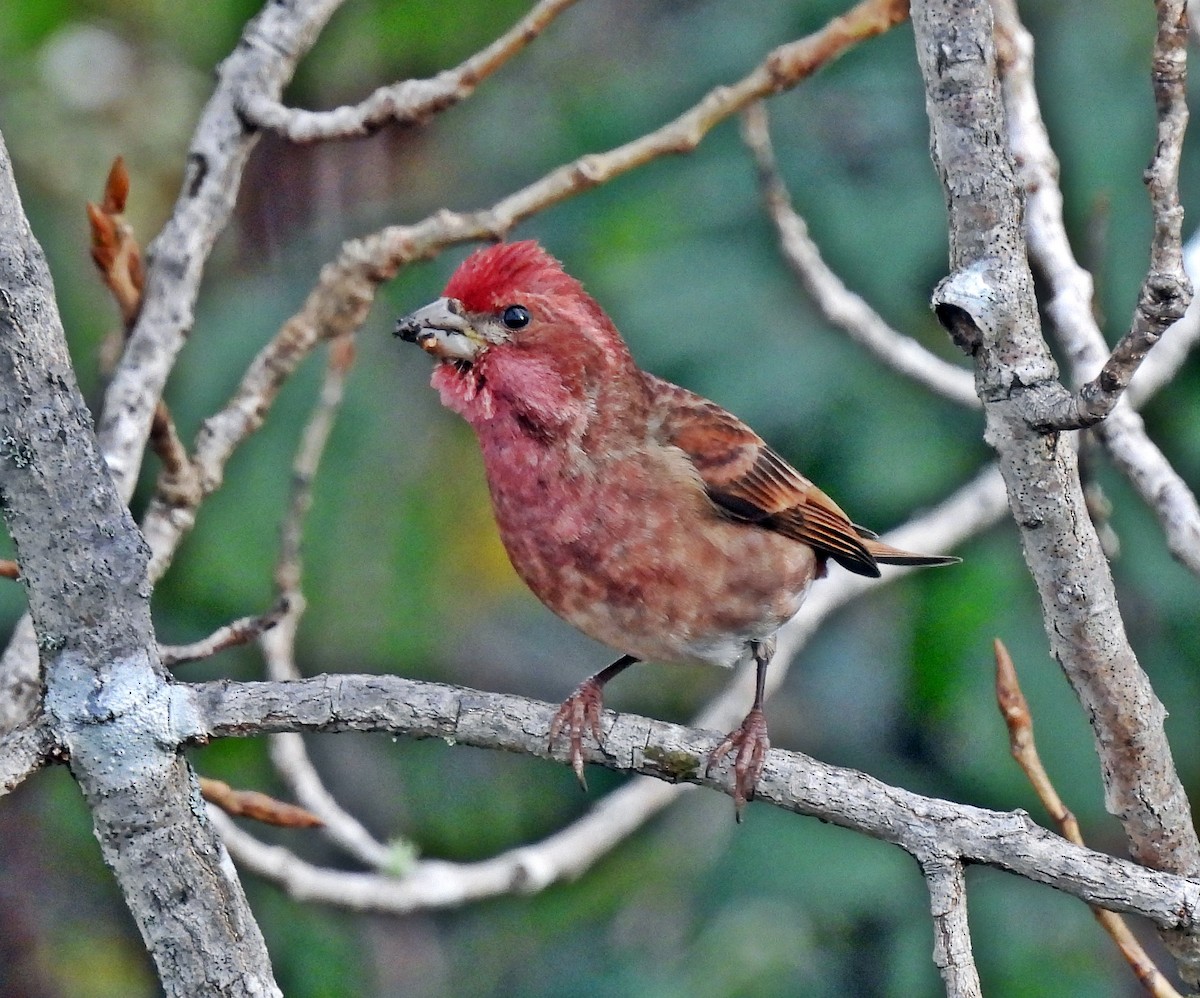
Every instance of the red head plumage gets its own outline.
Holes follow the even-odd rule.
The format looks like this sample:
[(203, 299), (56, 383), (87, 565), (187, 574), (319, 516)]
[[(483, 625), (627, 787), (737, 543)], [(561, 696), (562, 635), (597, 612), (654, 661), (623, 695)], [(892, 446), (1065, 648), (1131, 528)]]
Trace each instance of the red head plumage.
[(564, 271), (560, 262), (544, 250), (536, 241), (527, 240), (511, 243), (502, 243), (483, 248), (470, 255), (453, 274), (444, 291), (445, 297), (457, 299), (471, 312), (488, 312), (509, 304), (515, 294), (530, 294), (579, 298), (587, 297), (580, 283)]

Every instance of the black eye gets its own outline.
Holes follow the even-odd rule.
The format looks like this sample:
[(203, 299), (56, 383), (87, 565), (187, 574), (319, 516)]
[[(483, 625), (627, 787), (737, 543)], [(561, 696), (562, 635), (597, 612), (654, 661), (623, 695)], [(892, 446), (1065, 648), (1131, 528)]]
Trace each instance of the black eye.
[(531, 316), (529, 312), (525, 307), (518, 305), (510, 305), (504, 309), (501, 315), (501, 320), (506, 327), (515, 330), (525, 327), (530, 322)]

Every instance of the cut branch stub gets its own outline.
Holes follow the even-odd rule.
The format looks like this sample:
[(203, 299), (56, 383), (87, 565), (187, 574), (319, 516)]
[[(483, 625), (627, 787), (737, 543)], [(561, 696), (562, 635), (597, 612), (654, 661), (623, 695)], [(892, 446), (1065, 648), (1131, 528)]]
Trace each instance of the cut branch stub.
[(986, 340), (994, 340), (999, 299), (996, 291), (997, 283), (990, 273), (996, 263), (986, 260), (982, 260), (969, 267), (946, 277), (936, 286), (931, 299), (931, 305), (939, 321), (957, 347), (969, 356), (974, 356), (981, 348)]

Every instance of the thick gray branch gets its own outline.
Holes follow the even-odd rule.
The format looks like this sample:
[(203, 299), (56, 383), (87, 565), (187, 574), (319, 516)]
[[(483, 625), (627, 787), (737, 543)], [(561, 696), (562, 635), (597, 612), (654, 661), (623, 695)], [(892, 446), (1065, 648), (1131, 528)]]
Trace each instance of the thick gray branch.
[(169, 995), (277, 993), (265, 948), (224, 850), (205, 818), (193, 776), (176, 750), (170, 689), (158, 658), (150, 617), (146, 546), (102, 462), (89, 417), (71, 368), (46, 262), (23, 214), (5, 148), (0, 140), (0, 504), (18, 552), (44, 671), (46, 720), (56, 744), (69, 753), (72, 770), (87, 800), (105, 861), (112, 867)]
[[(755, 798), (899, 845), (917, 857), (940, 855), (997, 866), (1104, 907), (1141, 914), (1166, 927), (1192, 926), (1200, 913), (1200, 884), (1079, 847), (1034, 824), (1024, 812), (1002, 813), (921, 796), (883, 783), (861, 772), (832, 766), (801, 754), (772, 748)], [(556, 707), (533, 700), (387, 676), (324, 675), (300, 681), (244, 683), (223, 681), (176, 688), (194, 725), (192, 739), (286, 731), (378, 731), (565, 760), (561, 746), (549, 749), (546, 734)], [(725, 770), (705, 775), (706, 758), (721, 735), (632, 715), (604, 712), (604, 747), (584, 746), (585, 761), (618, 770), (732, 792), (732, 782)]]
[[(997, 80), (990, 8), (984, 0), (917, 0), (912, 9), (919, 58), (926, 85), (933, 159), (945, 185), (949, 215), (951, 276), (935, 291), (935, 304), (944, 323), (976, 359), (976, 385), (985, 404), (988, 442), (996, 449), (1029, 566), (1038, 589), (1050, 645), (1091, 720), (1101, 763), (1108, 809), (1120, 819), (1135, 857), (1145, 864), (1192, 877), (1200, 868), (1200, 847), (1163, 728), (1165, 713), (1130, 647), (1116, 601), (1112, 578), (1084, 503), (1073, 437), (1032, 431), (1029, 416), (1065, 393), (1040, 330), (1023, 240), (1022, 196), (1007, 149), (1006, 128)], [(1200, 978), (1200, 950), (1191, 940), (1176, 951)]]

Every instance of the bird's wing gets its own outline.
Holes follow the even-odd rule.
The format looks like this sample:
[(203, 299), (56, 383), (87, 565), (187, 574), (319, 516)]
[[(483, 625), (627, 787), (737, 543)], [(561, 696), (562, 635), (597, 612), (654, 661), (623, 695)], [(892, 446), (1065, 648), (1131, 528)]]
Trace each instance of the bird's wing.
[(860, 575), (879, 576), (879, 567), (853, 523), (829, 497), (786, 462), (743, 422), (713, 403), (661, 379), (645, 374), (652, 403), (651, 427), (661, 440), (684, 451), (698, 473), (709, 497), (723, 513), (735, 519), (750, 522), (806, 544)]

